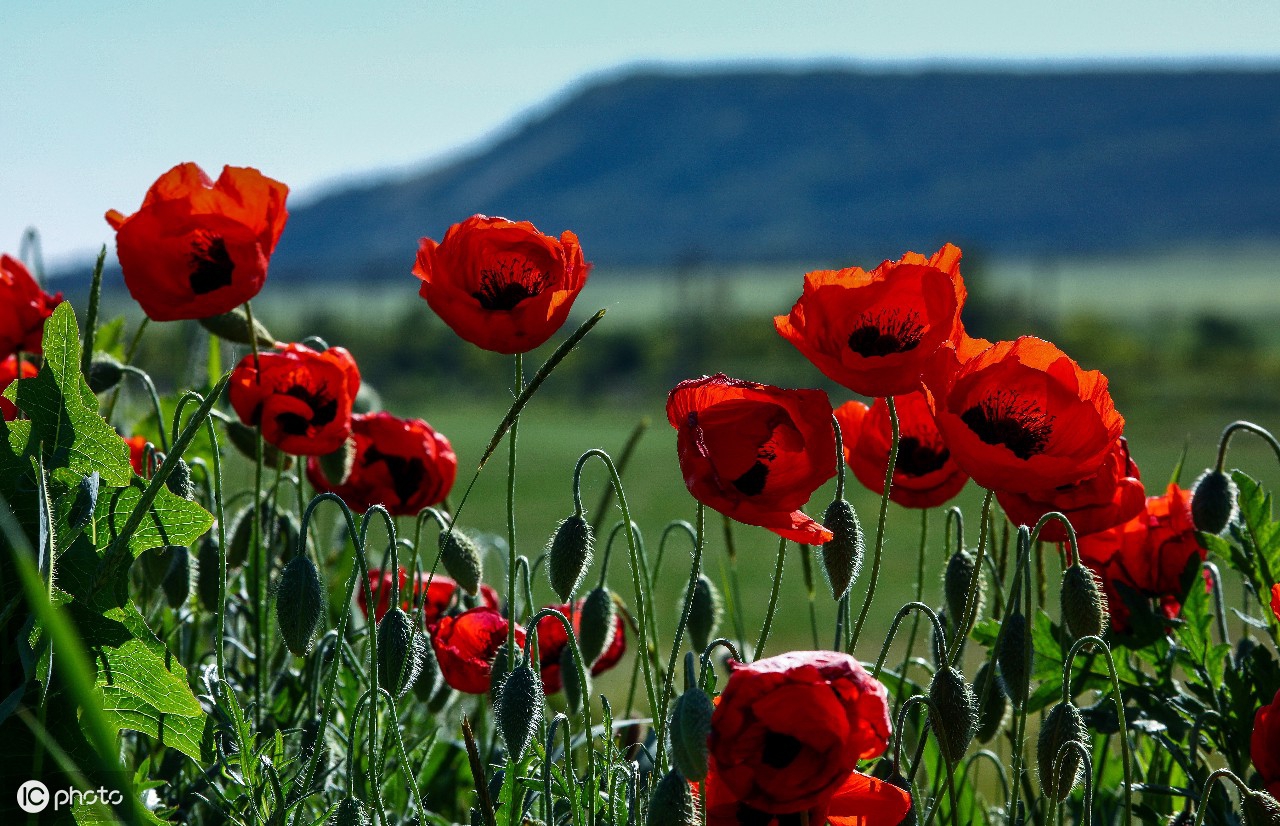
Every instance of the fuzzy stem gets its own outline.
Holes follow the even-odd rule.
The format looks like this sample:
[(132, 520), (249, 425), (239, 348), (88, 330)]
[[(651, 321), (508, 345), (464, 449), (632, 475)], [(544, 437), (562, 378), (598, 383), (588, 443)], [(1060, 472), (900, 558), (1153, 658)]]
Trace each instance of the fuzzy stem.
[(665, 733), (668, 716), (667, 712), (673, 691), (673, 682), (677, 661), (691, 610), (692, 599), (701, 573), (701, 563), (705, 539), (705, 506), (699, 501), (696, 508), (696, 531), (693, 552), (693, 560), (680, 618), (677, 625), (659, 704), (659, 709), (655, 715), (658, 746), (658, 760), (657, 765), (662, 766), (665, 754)]
[(1252, 793), (1248, 786), (1233, 772), (1225, 768), (1220, 768), (1213, 771), (1208, 777), (1204, 785), (1195, 820), (1195, 826), (1203, 826), (1205, 816), (1208, 809), (1208, 802), (1215, 783), (1220, 777), (1236, 785), (1242, 796)]
[(963, 650), (963, 642), (976, 619), (979, 601), (979, 588), (981, 583), (982, 567), (990, 534), (989, 527), (989, 518), (994, 491), (987, 490), (981, 511), (980, 538), (973, 569), (966, 594), (964, 616), (957, 619), (955, 634), (950, 647), (950, 664), (955, 667)]
[(1276, 454), (1278, 460), (1280, 460), (1280, 442), (1268, 430), (1248, 421), (1238, 420), (1226, 426), (1220, 438), (1219, 447), (1215, 468), (1219, 473), (1224, 471), (1227, 450), (1230, 442), (1236, 432), (1241, 431), (1250, 432), (1258, 436), (1268, 443)]
[[(918, 549), (915, 591), (915, 602), (923, 602), (924, 577), (928, 534), (928, 509), (921, 509), (921, 537)], [(900, 669), (900, 674), (905, 676), (913, 651), (919, 628), (920, 617), (918, 613), (913, 615), (912, 624), (903, 658), (903, 663)], [(902, 684), (900, 683), (898, 689), (895, 693), (895, 702), (899, 702), (901, 698)], [(950, 514), (946, 524), (950, 526)], [(960, 509), (952, 509), (958, 514)], [(961, 541), (963, 536), (961, 523)]]
[(777, 604), (783, 573), (787, 541), (786, 537), (780, 537), (777, 555), (777, 559), (771, 592), (763, 627), (753, 655), (753, 662), (760, 659), (770, 632)]
[(880, 567), (889, 499), (900, 443), (900, 425), (893, 396), (885, 396), (891, 427), (891, 446), (885, 473), (884, 488), (880, 507), (876, 541), (867, 593), (845, 652), (852, 653), (857, 644), (876, 589)]
[(1128, 826), (1131, 821), (1133, 776), (1132, 771), (1132, 761), (1123, 702), (1120, 685), (1110, 650), (1104, 641), (1095, 636), (1085, 636), (1077, 640), (1070, 649), (1064, 664), (1063, 702), (1067, 702), (1069, 698), (1070, 675), (1075, 655), (1087, 644), (1102, 650), (1106, 660), (1114, 694), (1114, 702), (1118, 719), (1124, 774), (1124, 800), (1123, 823)]
[[(515, 515), (515, 481), (519, 417), (517, 414), (512, 420), (509, 433), (509, 451), (508, 474), (506, 493), (506, 506), (508, 549), (508, 587), (507, 591), (508, 603), (508, 613), (512, 619), (508, 623), (507, 646), (507, 661), (510, 667), (514, 667), (516, 650), (514, 614), (516, 593), (516, 561), (517, 557)], [(515, 398), (519, 398), (523, 390), (522, 354), (516, 352), (514, 359), (513, 393)], [(509, 764), (508, 770), (514, 768)], [(575, 484), (575, 499), (577, 494)], [(579, 500), (579, 514), (581, 513)]]
[(932, 608), (919, 601), (906, 604), (895, 615), (875, 666), (872, 672), (873, 679), (878, 679), (883, 667), (890, 646), (902, 620), (910, 613), (915, 613), (917, 620), (920, 613), (926, 615), (934, 627), (934, 632), (940, 640), (945, 640), (941, 622), (939, 618)]

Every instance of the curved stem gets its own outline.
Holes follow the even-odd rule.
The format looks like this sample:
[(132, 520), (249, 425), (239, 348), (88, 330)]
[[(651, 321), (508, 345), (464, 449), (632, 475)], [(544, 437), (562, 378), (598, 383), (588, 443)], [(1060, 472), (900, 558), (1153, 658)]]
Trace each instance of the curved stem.
[(711, 641), (699, 656), (700, 666), (698, 680), (698, 685), (706, 687), (706, 671), (709, 666), (711, 653), (718, 647), (725, 647), (736, 661), (742, 661), (741, 654), (734, 645), (732, 641), (726, 638), (718, 638)]
[(979, 603), (979, 591), (982, 573), (982, 566), (990, 536), (989, 521), (993, 491), (987, 489), (981, 513), (980, 537), (977, 553), (966, 596), (964, 617), (958, 619), (955, 634), (950, 647), (950, 665), (956, 666), (963, 649), (963, 642), (976, 619)]
[(1253, 433), (1266, 441), (1276, 454), (1278, 460), (1280, 460), (1280, 442), (1268, 430), (1248, 421), (1238, 420), (1226, 426), (1220, 438), (1218, 454), (1215, 469), (1219, 472), (1223, 472), (1228, 446), (1235, 433), (1242, 431)]
[(775, 612), (782, 579), (787, 541), (786, 537), (780, 537), (771, 593), (763, 627), (753, 655), (753, 661), (759, 660), (762, 654), (770, 632)]
[(1057, 511), (1052, 511), (1043, 515), (1037, 522), (1032, 532), (1032, 543), (1038, 541), (1041, 531), (1048, 522), (1056, 520), (1064, 526), (1068, 537), (1068, 542), (1070, 550), (1068, 558), (1071, 565), (1080, 564), (1077, 535), (1074, 527), (1066, 515)]
[(1220, 638), (1223, 643), (1230, 643), (1231, 641), (1224, 601), (1221, 579), (1221, 574), (1216, 564), (1210, 561), (1206, 561), (1201, 564), (1203, 569), (1209, 572), (1211, 581), (1212, 595), (1215, 608), (1215, 617)]
[(1084, 764), (1083, 779), (1083, 802), (1082, 819), (1077, 822), (1087, 826), (1092, 822), (1092, 757), (1085, 745), (1076, 740), (1068, 740), (1060, 749), (1053, 762), (1051, 770), (1053, 778), (1056, 782), (1056, 787), (1060, 789), (1067, 778), (1064, 777), (1065, 761), (1065, 755), (1067, 751), (1074, 750), (1079, 753)]
[(1002, 798), (1007, 799), (1009, 795), (1009, 781), (1007, 772), (999, 758), (995, 753), (988, 749), (982, 749), (971, 754), (966, 758), (962, 767), (960, 779), (963, 786), (967, 779), (970, 768), (977, 759), (984, 758), (994, 766), (1000, 785), (1002, 793)]
[(668, 708), (673, 691), (673, 684), (677, 661), (691, 610), (692, 599), (701, 573), (701, 561), (704, 547), (705, 531), (705, 506), (699, 501), (696, 508), (696, 529), (691, 569), (680, 618), (677, 625), (659, 704), (659, 710), (655, 713), (658, 744), (658, 765), (663, 765), (665, 753), (665, 734)]
[[(880, 674), (890, 646), (902, 620), (910, 613), (925, 614), (933, 625), (935, 633), (940, 640), (944, 640), (943, 630), (940, 619), (931, 607), (921, 602), (911, 602), (903, 606), (897, 613), (894, 618), (881, 650), (880, 655), (872, 672), (873, 679), (878, 679)], [(941, 660), (945, 661), (945, 653)]]
[(843, 444), (842, 430), (838, 419), (833, 412), (832, 421), (834, 434), (837, 470), (837, 480), (834, 499), (839, 500), (844, 498), (846, 466)]
[(893, 396), (885, 396), (891, 427), (891, 445), (885, 475), (884, 488), (880, 507), (876, 541), (867, 593), (845, 652), (850, 653), (855, 649), (872, 602), (877, 584), (883, 548), (889, 497), (900, 444), (900, 425)]
[[(918, 551), (914, 602), (922, 602), (923, 596), (926, 554), (928, 538), (928, 525), (929, 509), (921, 509), (921, 535)], [(905, 675), (909, 663), (913, 653), (916, 639), (918, 634), (920, 617), (918, 613), (912, 617), (912, 624), (903, 658), (903, 664), (900, 669), (900, 673)], [(895, 694), (895, 702), (900, 701), (902, 685), (901, 683)], [(949, 511), (946, 526), (950, 526), (951, 516)], [(961, 521), (960, 538), (963, 542), (963, 529)], [(953, 507), (952, 511), (959, 515), (959, 509)]]
[(1063, 700), (1068, 702), (1071, 671), (1075, 656), (1086, 644), (1101, 649), (1106, 660), (1114, 694), (1114, 702), (1118, 719), (1124, 774), (1124, 794), (1125, 800), (1123, 821), (1127, 826), (1131, 821), (1133, 774), (1132, 773), (1132, 760), (1122, 695), (1111, 652), (1103, 640), (1095, 636), (1085, 636), (1075, 641), (1068, 653), (1064, 665), (1064, 677)]
[[(508, 613), (512, 620), (508, 623), (507, 646), (507, 660), (509, 669), (514, 667), (516, 650), (514, 613), (516, 602), (516, 561), (517, 557), (515, 515), (515, 480), (519, 415), (517, 414), (511, 421), (509, 436), (509, 451), (508, 474), (506, 493), (508, 553), (507, 582)], [(513, 393), (515, 398), (519, 398), (523, 390), (522, 354), (516, 352), (514, 359)], [(581, 515), (580, 498), (577, 494), (576, 477), (574, 493), (579, 515)], [(508, 771), (514, 769), (509, 760)], [(513, 818), (517, 807), (512, 806)]]
[(1238, 789), (1243, 797), (1252, 793), (1248, 786), (1236, 775), (1227, 768), (1219, 768), (1210, 773), (1204, 785), (1195, 820), (1195, 826), (1203, 826), (1204, 820), (1208, 807), (1209, 796), (1212, 792), (1214, 783), (1220, 778), (1232, 782)]
[(119, 368), (126, 374), (132, 375), (139, 379), (143, 384), (152, 403), (154, 413), (156, 417), (162, 451), (167, 454), (169, 450), (168, 440), (163, 411), (158, 392), (149, 374), (143, 370), (134, 366), (126, 364)]

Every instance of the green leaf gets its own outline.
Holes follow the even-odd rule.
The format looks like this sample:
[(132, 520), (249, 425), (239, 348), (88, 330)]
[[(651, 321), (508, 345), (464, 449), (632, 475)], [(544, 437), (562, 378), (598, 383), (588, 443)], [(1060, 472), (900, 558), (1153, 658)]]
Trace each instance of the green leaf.
[[(198, 503), (186, 500), (169, 491), (167, 487), (160, 487), (151, 507), (149, 517), (144, 519), (129, 540), (128, 549), (135, 560), (143, 552), (167, 545), (191, 545), (211, 528), (214, 517)], [(121, 491), (99, 497), (97, 509), (98, 546), (105, 549), (112, 541), (112, 509), (115, 513), (114, 524), (118, 531), (141, 498), (145, 483), (138, 478), (134, 484)]]
[(1266, 593), (1276, 581), (1276, 574), (1280, 572), (1280, 522), (1274, 521), (1272, 496), (1262, 488), (1260, 484), (1239, 470), (1232, 470), (1232, 477), (1239, 489), (1238, 503), (1242, 528), (1232, 533), (1246, 544), (1244, 559), (1252, 558), (1255, 568), (1243, 568), (1242, 572), (1251, 578), (1259, 594)]

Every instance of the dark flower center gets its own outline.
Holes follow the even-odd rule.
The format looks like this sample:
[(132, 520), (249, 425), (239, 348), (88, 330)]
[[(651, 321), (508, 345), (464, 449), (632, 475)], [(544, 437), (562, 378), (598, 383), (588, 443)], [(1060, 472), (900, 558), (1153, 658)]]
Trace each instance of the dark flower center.
[(189, 283), (192, 290), (196, 295), (202, 295), (230, 285), (232, 281), (232, 273), (235, 266), (226, 248), (224, 240), (219, 236), (198, 238), (192, 245), (193, 252), (190, 257), (191, 271), (189, 277)]
[(802, 813), (798, 812), (782, 814), (773, 814), (761, 811), (745, 803), (740, 803), (734, 814), (734, 822), (740, 826), (769, 826), (774, 823), (778, 826), (800, 826), (804, 822), (801, 818)]
[(426, 473), (424, 461), (418, 457), (407, 457), (384, 453), (371, 444), (365, 452), (364, 457), (365, 464), (383, 461), (392, 480), (392, 487), (403, 506), (420, 488)]
[(883, 311), (878, 313), (864, 315), (857, 320), (848, 340), (848, 345), (851, 350), (865, 357), (883, 356), (910, 351), (919, 345), (926, 329), (920, 322), (918, 313), (911, 311), (901, 314), (890, 311)]
[(523, 301), (540, 294), (544, 289), (548, 280), (548, 274), (524, 258), (504, 259), (496, 269), (486, 269), (481, 271), (479, 291), (472, 293), (484, 309), (510, 311)]
[(920, 477), (941, 469), (949, 458), (949, 450), (944, 446), (934, 442), (924, 441), (914, 436), (901, 437), (895, 471), (911, 477)]
[(311, 408), (312, 414), (310, 420), (298, 413), (288, 412), (277, 415), (276, 422), (283, 432), (297, 436), (305, 435), (310, 427), (322, 427), (330, 423), (337, 417), (337, 401), (320, 392), (314, 393), (298, 384), (286, 390), (284, 394), (301, 400)]
[(743, 495), (751, 496), (761, 493), (764, 489), (769, 471), (768, 466), (758, 459), (747, 471), (731, 482)]
[(995, 445), (1004, 445), (1019, 458), (1025, 460), (1044, 452), (1052, 430), (1054, 418), (1033, 401), (1021, 399), (1015, 392), (1000, 391), (961, 413), (960, 418), (984, 443)]
[(765, 735), (761, 758), (764, 763), (774, 768), (781, 769), (791, 764), (803, 749), (803, 745), (801, 741), (789, 735), (772, 731), (768, 731)]

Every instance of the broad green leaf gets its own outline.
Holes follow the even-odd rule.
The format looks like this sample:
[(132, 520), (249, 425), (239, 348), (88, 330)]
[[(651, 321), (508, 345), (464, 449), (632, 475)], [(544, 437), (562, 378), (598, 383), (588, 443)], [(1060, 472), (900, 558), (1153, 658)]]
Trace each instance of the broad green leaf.
[[(198, 503), (181, 498), (162, 486), (151, 507), (151, 512), (129, 540), (129, 550), (135, 559), (143, 552), (167, 545), (191, 545), (211, 528), (214, 517)], [(97, 525), (98, 547), (105, 548), (113, 538), (112, 524), (119, 531), (141, 498), (145, 483), (139, 477), (132, 485), (120, 491), (105, 493), (99, 497), (97, 508)], [(114, 508), (115, 517), (110, 516)]]
[(1259, 593), (1266, 593), (1280, 574), (1280, 522), (1274, 521), (1272, 496), (1257, 482), (1239, 470), (1232, 470), (1232, 477), (1240, 490), (1238, 500), (1242, 529), (1236, 536), (1243, 534), (1243, 538), (1251, 547), (1244, 549), (1252, 552), (1255, 569), (1242, 571), (1252, 578)]

